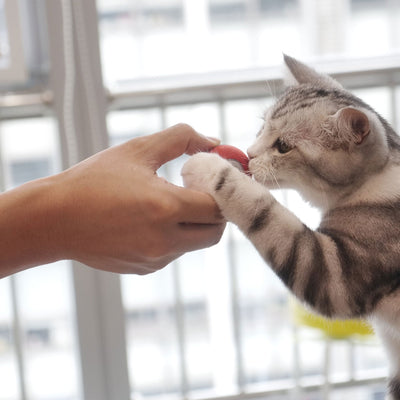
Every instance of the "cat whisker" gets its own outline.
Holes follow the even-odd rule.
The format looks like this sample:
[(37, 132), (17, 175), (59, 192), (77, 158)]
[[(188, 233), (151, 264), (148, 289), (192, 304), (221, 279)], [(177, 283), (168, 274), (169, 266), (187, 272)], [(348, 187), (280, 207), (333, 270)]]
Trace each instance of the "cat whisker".
[(269, 172), (273, 179), (277, 187), (277, 189), (281, 190), (281, 188), (274, 172), (272, 168), (269, 171)]

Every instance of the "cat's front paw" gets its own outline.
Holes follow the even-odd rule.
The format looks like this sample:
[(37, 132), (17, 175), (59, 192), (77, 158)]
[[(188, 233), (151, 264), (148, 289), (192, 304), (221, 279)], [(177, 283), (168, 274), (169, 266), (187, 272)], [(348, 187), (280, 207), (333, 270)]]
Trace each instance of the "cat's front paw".
[(189, 159), (184, 165), (181, 171), (182, 179), (183, 177), (184, 186), (188, 188), (213, 194), (215, 189), (216, 181), (221, 174), (222, 171), (227, 168), (233, 168), (228, 161), (225, 160), (216, 154), (204, 153), (198, 153), (189, 158)]

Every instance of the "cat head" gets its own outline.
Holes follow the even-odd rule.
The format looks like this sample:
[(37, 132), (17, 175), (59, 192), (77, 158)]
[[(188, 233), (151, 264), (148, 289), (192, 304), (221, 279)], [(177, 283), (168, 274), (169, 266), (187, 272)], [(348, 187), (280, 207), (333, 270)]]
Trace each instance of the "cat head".
[(317, 72), (313, 69), (286, 55), (284, 60), (290, 75), (289, 80), (290, 85), (276, 103), (265, 112), (263, 125), (254, 144), (249, 149), (250, 169), (255, 179), (270, 188), (292, 188), (297, 190), (308, 200), (319, 207), (325, 202), (327, 196), (347, 193), (362, 184), (371, 175), (382, 169), (388, 160), (394, 133), (386, 122), (372, 108), (343, 88), (341, 84), (328, 76)]

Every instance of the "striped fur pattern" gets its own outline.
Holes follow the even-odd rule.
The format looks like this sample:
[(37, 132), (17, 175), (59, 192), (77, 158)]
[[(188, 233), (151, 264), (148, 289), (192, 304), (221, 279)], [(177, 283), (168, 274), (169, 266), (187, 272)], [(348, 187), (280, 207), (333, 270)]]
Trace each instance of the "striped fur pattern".
[[(297, 297), (324, 316), (340, 318), (369, 317), (386, 346), (391, 368), (387, 399), (400, 400), (400, 140), (388, 123), (369, 106), (346, 90), (338, 82), (285, 55), (285, 62), (293, 84), (264, 115), (264, 123), (254, 143), (248, 151), (253, 179), (243, 174), (217, 155), (200, 153), (190, 158), (181, 170), (186, 187), (208, 192), (214, 197), (226, 219), (236, 224), (251, 241), (266, 262)], [(271, 195), (268, 189), (289, 188), (295, 189), (308, 201), (321, 209), (323, 217), (319, 229), (311, 230)]]

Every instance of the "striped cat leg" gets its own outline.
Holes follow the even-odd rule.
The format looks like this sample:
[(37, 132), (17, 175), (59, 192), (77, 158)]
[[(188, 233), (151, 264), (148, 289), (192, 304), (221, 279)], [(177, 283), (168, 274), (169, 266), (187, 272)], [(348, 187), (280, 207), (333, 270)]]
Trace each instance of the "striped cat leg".
[(259, 252), (296, 296), (305, 301), (325, 315), (352, 315), (347, 288), (343, 283), (342, 274), (332, 241), (328, 237), (308, 229), (297, 217), (275, 200), (266, 187), (254, 181), (233, 167), (226, 161), (215, 155), (200, 153), (190, 158), (183, 168), (182, 173), (186, 187), (208, 192), (213, 196), (226, 219), (236, 224), (252, 242)]
[[(195, 182), (198, 189), (207, 191), (214, 197), (224, 216), (230, 221), (236, 224), (252, 242), (258, 251), (287, 286), (296, 296), (305, 301), (326, 315), (331, 315), (339, 309), (347, 313), (348, 306), (345, 301), (346, 297), (341, 282), (341, 273), (336, 264), (337, 258), (328, 264), (325, 259), (325, 247), (331, 244), (324, 238), (307, 228), (297, 217), (275, 200), (267, 188), (231, 167), (225, 161), (221, 163), (215, 159), (211, 160), (203, 154), (194, 156), (185, 167), (184, 171), (193, 173), (196, 177), (190, 181)], [(200, 174), (206, 174), (209, 178), (205, 179)]]

